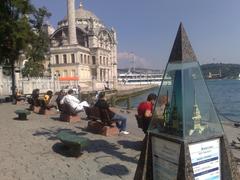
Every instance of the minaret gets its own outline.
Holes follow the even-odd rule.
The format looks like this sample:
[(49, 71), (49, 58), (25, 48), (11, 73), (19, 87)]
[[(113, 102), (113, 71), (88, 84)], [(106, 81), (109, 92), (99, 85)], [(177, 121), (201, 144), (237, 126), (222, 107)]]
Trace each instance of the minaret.
[(68, 42), (70, 45), (75, 44), (77, 44), (76, 30), (75, 17), (75, 0), (67, 0), (68, 14)]

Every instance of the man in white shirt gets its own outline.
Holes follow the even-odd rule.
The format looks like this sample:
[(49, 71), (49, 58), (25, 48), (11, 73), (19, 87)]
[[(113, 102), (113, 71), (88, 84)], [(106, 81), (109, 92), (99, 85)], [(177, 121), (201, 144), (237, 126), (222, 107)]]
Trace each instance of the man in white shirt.
[(66, 113), (68, 113), (75, 114), (83, 110), (84, 110), (84, 106), (89, 107), (89, 105), (86, 101), (80, 102), (76, 97), (71, 94), (73, 94), (73, 90), (72, 89), (68, 90), (68, 91), (67, 95), (64, 96), (60, 102), (60, 104), (66, 105), (66, 106), (70, 108), (64, 109), (64, 111), (71, 111)]

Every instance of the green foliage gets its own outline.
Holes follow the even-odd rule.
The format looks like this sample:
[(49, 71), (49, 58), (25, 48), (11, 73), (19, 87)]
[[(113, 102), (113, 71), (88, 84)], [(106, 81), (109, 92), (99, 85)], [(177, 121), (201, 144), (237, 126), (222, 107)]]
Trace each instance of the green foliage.
[(27, 63), (26, 61), (24, 68), (22, 70), (22, 75), (25, 77), (42, 77), (44, 73), (44, 66), (39, 62), (37, 62), (30, 60)]
[(42, 8), (36, 9), (34, 9), (32, 16), (32, 17), (29, 21), (31, 24), (32, 28), (32, 32), (30, 40), (31, 40), (31, 45), (29, 45), (26, 52), (27, 52), (27, 58), (28, 56), (30, 60), (37, 61), (41, 61), (46, 59), (46, 54), (48, 53), (49, 49), (49, 44), (50, 44), (47, 32), (46, 33), (43, 29), (44, 19), (50, 17), (51, 14), (49, 13), (45, 7)]
[(18, 60), (21, 53), (24, 53), (28, 59), (35, 61), (44, 60), (44, 55), (48, 50), (48, 43), (47, 36), (43, 33), (42, 28), (43, 23), (45, 17), (49, 17), (50, 15), (45, 8), (36, 9), (31, 3), (30, 0), (3, 0), (0, 4), (0, 64), (11, 67), (12, 87), (12, 94), (14, 97), (15, 91), (15, 65)]
[(43, 26), (45, 18), (47, 18), (51, 15), (45, 7), (37, 9), (33, 7), (29, 0), (5, 0), (0, 2), (0, 64), (14, 64), (17, 60), (20, 53), (25, 53), (26, 57), (35, 61), (43, 60), (45, 59), (45, 55), (48, 51), (49, 47), (49, 40), (47, 34), (43, 30)]
[(29, 34), (31, 34), (31, 29), (30, 25), (28, 21), (28, 17), (27, 15), (31, 14), (33, 9), (31, 5), (28, 0), (22, 1), (24, 0), (5, 0), (0, 2), (0, 63), (5, 64), (14, 64), (15, 60), (18, 58), (20, 51), (24, 50), (27, 46), (30, 41)]

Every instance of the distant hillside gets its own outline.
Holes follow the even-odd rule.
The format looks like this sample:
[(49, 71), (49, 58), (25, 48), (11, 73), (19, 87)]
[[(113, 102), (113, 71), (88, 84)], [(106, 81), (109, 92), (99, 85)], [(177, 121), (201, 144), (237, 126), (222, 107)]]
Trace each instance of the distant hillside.
[(205, 79), (209, 79), (213, 78), (213, 79), (217, 78), (226, 79), (234, 79), (238, 78), (240, 71), (240, 64), (230, 64), (216, 63), (212, 64), (207, 64), (201, 65), (201, 69), (203, 73)]

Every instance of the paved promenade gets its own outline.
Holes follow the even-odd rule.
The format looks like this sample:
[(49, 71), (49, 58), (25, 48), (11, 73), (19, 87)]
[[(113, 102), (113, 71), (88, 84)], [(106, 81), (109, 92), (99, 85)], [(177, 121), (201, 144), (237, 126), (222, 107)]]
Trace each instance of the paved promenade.
[[(112, 137), (107, 137), (90, 133), (84, 130), (88, 122), (84, 120), (80, 122), (71, 124), (64, 122), (57, 121), (59, 114), (51, 116), (41, 115), (33, 113), (28, 116), (29, 121), (23, 121), (15, 120), (16, 114), (13, 112), (17, 109), (23, 109), (28, 107), (25, 105), (13, 105), (9, 103), (0, 104), (0, 155), (0, 179), (3, 180), (86, 180), (118, 180), (120, 179), (129, 180), (133, 179), (138, 159), (140, 154), (141, 144), (144, 134), (137, 128), (136, 121), (134, 117), (135, 111), (128, 112), (120, 110), (116, 111), (128, 117), (128, 127), (131, 134)], [(68, 130), (91, 140), (90, 145), (83, 151), (83, 155), (77, 158), (69, 157), (64, 152), (64, 147), (56, 137), (56, 134), (62, 130)], [(236, 139), (236, 135), (239, 135), (239, 128), (234, 128), (230, 125), (225, 125), (225, 127), (229, 140)], [(239, 150), (234, 149), (234, 155), (240, 158)], [(82, 112), (82, 119), (86, 116)]]
[[(141, 145), (141, 141), (143, 137), (143, 133), (135, 127), (136, 130), (130, 135), (124, 135), (113, 137), (106, 137), (86, 132), (84, 127), (87, 125), (87, 121), (83, 120), (81, 122), (69, 124), (65, 122), (61, 122), (57, 120), (58, 115), (52, 116), (40, 115), (33, 113), (28, 116), (28, 121), (13, 120), (17, 115), (13, 112), (17, 109), (23, 109), (28, 106), (22, 105), (13, 105), (9, 103), (0, 104), (0, 135), (1, 139), (0, 144), (0, 180), (50, 180), (54, 179), (59, 180), (104, 180), (133, 179), (134, 174), (139, 156)], [(84, 137), (88, 137), (91, 141), (89, 146), (83, 151), (83, 155), (77, 158), (69, 157), (64, 153), (64, 149), (60, 141), (56, 139), (56, 134), (62, 130), (68, 130)], [(135, 122), (130, 122), (128, 123), (136, 126)], [(129, 117), (133, 114), (125, 112)], [(129, 121), (136, 120), (131, 117)]]

